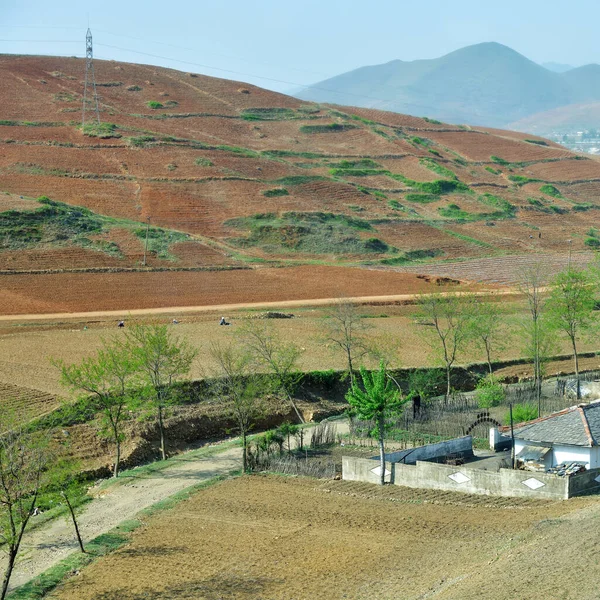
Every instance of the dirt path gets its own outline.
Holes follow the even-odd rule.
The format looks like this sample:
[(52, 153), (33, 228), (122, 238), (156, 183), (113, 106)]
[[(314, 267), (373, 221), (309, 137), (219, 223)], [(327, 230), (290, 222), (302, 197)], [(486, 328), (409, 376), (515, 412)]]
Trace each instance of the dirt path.
[[(183, 454), (172, 459), (172, 465), (156, 473), (121, 484), (110, 487), (87, 505), (84, 511), (78, 518), (84, 543), (88, 542), (99, 535), (107, 532), (123, 521), (131, 518), (141, 510), (186, 488), (213, 477), (230, 472), (241, 467), (241, 448), (233, 448), (208, 458), (190, 458), (189, 455)], [(16, 567), (11, 580), (11, 589), (18, 587), (57, 563), (78, 548), (74, 535), (72, 524), (60, 518), (27, 533), (22, 544), (21, 559)], [(6, 554), (0, 555), (0, 569), (3, 573), (6, 563)]]
[[(292, 300), (272, 302), (225, 304), (198, 306), (168, 307), (121, 310), (78, 312), (22, 314), (18, 315), (0, 315), (0, 321), (32, 321), (77, 318), (97, 318), (108, 317), (119, 318), (129, 315), (131, 316), (182, 313), (220, 312), (229, 313), (236, 310), (247, 309), (290, 308), (296, 307), (332, 305), (339, 302), (340, 298), (320, 298), (304, 300)], [(400, 302), (409, 302), (415, 300), (420, 294), (403, 294), (399, 295), (363, 296), (346, 298), (347, 301), (359, 304), (368, 304), (372, 303), (385, 304)], [(504, 289), (502, 290), (489, 290), (481, 292), (470, 292), (478, 295), (491, 296), (517, 296), (521, 294), (518, 290)]]
[[(85, 543), (112, 529), (122, 522), (134, 517), (138, 512), (187, 488), (205, 480), (241, 469), (241, 447), (227, 449), (209, 457), (199, 457), (187, 452), (171, 459), (171, 465), (160, 471), (111, 486), (101, 492), (88, 504), (77, 520)], [(39, 575), (78, 549), (71, 522), (60, 517), (25, 534), (21, 549), (20, 558), (12, 575), (10, 589), (18, 587)], [(337, 434), (348, 433), (348, 422), (336, 420), (335, 425)], [(0, 557), (0, 572), (4, 571), (6, 564), (6, 554), (2, 553)]]

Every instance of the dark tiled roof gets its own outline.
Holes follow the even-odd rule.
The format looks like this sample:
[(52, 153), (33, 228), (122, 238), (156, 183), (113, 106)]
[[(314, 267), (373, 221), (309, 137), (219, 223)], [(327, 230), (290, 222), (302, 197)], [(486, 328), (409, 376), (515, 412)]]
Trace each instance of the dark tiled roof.
[(536, 442), (585, 446), (591, 446), (600, 444), (600, 401), (591, 404), (575, 406), (542, 418), (515, 426), (514, 433), (516, 438)]

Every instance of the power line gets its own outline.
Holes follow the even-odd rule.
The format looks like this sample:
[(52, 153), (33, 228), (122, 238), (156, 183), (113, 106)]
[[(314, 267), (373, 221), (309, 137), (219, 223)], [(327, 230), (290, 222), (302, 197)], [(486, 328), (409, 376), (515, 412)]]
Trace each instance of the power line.
[[(325, 73), (292, 67), (279, 65), (272, 63), (261, 61), (252, 61), (240, 57), (228, 55), (210, 50), (209, 52), (214, 55), (231, 60), (238, 60), (246, 63), (260, 65), (275, 68), (284, 69), (316, 75), (324, 77), (328, 77), (329, 75)], [(150, 43), (154, 44), (182, 50), (189, 52), (202, 52), (196, 48), (190, 48), (168, 43), (157, 41), (151, 41)], [(117, 37), (125, 38), (148, 43), (148, 41), (142, 38), (121, 34), (114, 33), (99, 29), (95, 29), (95, 31)]]
[(28, 43), (73, 43), (80, 44), (82, 41), (72, 40), (26, 40), (4, 39), (0, 39), (0, 42), (5, 42)]
[[(386, 100), (365, 95), (339, 91), (320, 87), (309, 84), (302, 84), (285, 80), (245, 73), (239, 71), (214, 67), (209, 65), (178, 59), (163, 56), (134, 50), (106, 44), (98, 43), (95, 45), (104, 47), (160, 59), (198, 67), (205, 69), (209, 69), (245, 77), (250, 77), (267, 81), (305, 88), (311, 88), (316, 90), (323, 91), (361, 98), (364, 98), (381, 102), (388, 102)], [(112, 60), (109, 57), (104, 60)]]

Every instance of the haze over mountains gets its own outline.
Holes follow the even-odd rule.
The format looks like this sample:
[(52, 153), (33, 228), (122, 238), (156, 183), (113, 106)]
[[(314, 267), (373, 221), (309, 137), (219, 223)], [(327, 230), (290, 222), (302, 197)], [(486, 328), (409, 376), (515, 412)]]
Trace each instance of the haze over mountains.
[[(515, 127), (528, 131), (532, 131), (531, 118), (540, 113), (564, 107), (600, 102), (600, 66), (595, 64), (575, 68), (550, 62), (547, 69), (500, 43), (490, 42), (466, 47), (436, 59), (410, 61), (395, 60), (381, 65), (365, 66), (318, 83), (297, 94), (302, 99), (320, 102), (355, 105), (423, 116), (453, 123), (463, 123), (499, 127)], [(529, 126), (519, 128), (519, 121), (529, 119)], [(539, 131), (539, 123), (535, 123), (533, 129)]]

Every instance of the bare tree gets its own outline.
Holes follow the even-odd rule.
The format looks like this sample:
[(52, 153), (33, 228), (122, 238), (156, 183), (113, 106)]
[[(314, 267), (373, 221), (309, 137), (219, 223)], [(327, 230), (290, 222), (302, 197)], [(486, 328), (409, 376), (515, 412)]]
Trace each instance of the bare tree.
[(22, 426), (15, 419), (3, 414), (0, 420), (0, 427), (3, 432), (0, 436), (0, 543), (4, 546), (8, 556), (8, 560), (4, 576), (0, 600), (6, 598), (9, 584), (25, 531), (36, 506), (38, 496), (43, 483), (44, 470), (50, 457), (46, 438), (40, 434), (27, 434)]
[(493, 373), (492, 356), (501, 351), (507, 346), (510, 333), (506, 330), (504, 319), (504, 312), (498, 302), (493, 302), (487, 301), (474, 297), (470, 304), (472, 311), (472, 315), (470, 321), (470, 326), (469, 337), (475, 348), (485, 353), (490, 376)]
[(369, 352), (369, 345), (365, 333), (368, 326), (358, 313), (356, 305), (347, 299), (341, 298), (327, 311), (323, 322), (323, 338), (326, 343), (330, 344), (344, 355), (351, 384), (354, 383), (355, 374), (354, 365)]
[(118, 340), (108, 343), (107, 341), (94, 357), (85, 358), (79, 364), (67, 365), (60, 361), (53, 362), (61, 371), (62, 383), (66, 386), (90, 395), (93, 407), (102, 415), (103, 432), (111, 439), (115, 446), (115, 454), (113, 476), (118, 478), (121, 455), (121, 445), (125, 437), (124, 424), (128, 409), (135, 395), (139, 380), (137, 373), (138, 366), (129, 349)]
[(446, 293), (436, 293), (420, 295), (418, 302), (417, 323), (432, 328), (433, 332), (431, 344), (435, 354), (446, 370), (446, 399), (451, 395), (451, 371), (460, 353), (462, 353), (468, 341), (472, 314), (469, 304), (472, 303), (472, 296)]
[(298, 367), (298, 362), (301, 352), (300, 348), (292, 342), (283, 342), (272, 327), (256, 320), (250, 320), (239, 329), (245, 349), (251, 354), (256, 365), (266, 370), (272, 375), (274, 388), (285, 397), (293, 408), (300, 422), (304, 424), (304, 420), (293, 398), (293, 391), (300, 378)]
[(136, 325), (126, 335), (126, 347), (136, 363), (144, 383), (150, 393), (144, 395), (152, 409), (156, 411), (160, 438), (160, 446), (161, 456), (164, 461), (167, 455), (166, 450), (164, 426), (164, 413), (166, 408), (173, 399), (173, 383), (188, 374), (198, 351), (186, 341), (172, 335), (166, 325), (156, 325), (150, 326)]
[(525, 352), (533, 361), (534, 381), (539, 416), (541, 414), (541, 391), (545, 365), (548, 359), (553, 344), (553, 340), (547, 319), (545, 314), (546, 300), (544, 287), (548, 276), (547, 270), (542, 263), (536, 263), (521, 271), (519, 289), (525, 299), (528, 312), (528, 318), (522, 327), (525, 334)]
[(264, 416), (266, 409), (266, 403), (259, 384), (257, 378), (253, 376), (251, 355), (232, 346), (222, 346), (218, 344), (212, 344), (210, 353), (218, 368), (217, 376), (212, 383), (214, 393), (224, 397), (229, 403), (227, 410), (236, 421), (238, 430), (242, 439), (243, 457), (243, 473), (248, 472), (248, 448), (247, 437), (257, 420)]

